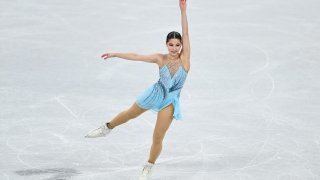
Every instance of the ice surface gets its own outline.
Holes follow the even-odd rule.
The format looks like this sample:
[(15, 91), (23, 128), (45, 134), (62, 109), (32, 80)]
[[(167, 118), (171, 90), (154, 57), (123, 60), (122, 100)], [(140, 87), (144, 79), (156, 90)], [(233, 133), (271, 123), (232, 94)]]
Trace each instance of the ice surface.
[[(36, 179), (57, 180), (94, 180), (98, 179), (117, 180), (136, 180), (148, 156), (156, 114), (148, 112), (113, 131), (108, 138), (94, 139), (83, 138), (88, 131), (97, 127), (131, 105), (144, 90), (158, 79), (158, 67), (152, 64), (114, 59), (105, 62), (98, 57), (107, 50), (114, 51), (135, 52), (145, 54), (157, 52), (166, 53), (165, 38), (168, 32), (174, 30), (180, 31), (180, 13), (177, 1), (123, 0), (70, 1), (54, 0), (0, 0), (0, 180), (32, 180)], [(184, 121), (174, 121), (166, 136), (163, 151), (157, 162), (152, 179), (159, 180), (320, 180), (320, 12), (320, 1), (312, 0), (242, 0), (206, 1), (188, 0), (188, 14), (192, 51), (192, 67), (181, 95), (181, 105)]]

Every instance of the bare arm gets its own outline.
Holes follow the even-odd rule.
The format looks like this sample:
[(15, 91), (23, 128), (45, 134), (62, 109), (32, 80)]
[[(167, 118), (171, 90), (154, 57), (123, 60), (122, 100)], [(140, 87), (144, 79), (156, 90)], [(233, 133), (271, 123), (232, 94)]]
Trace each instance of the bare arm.
[(187, 3), (186, 5), (186, 0), (179, 0), (180, 4), (179, 2), (181, 12), (181, 16), (182, 32), (182, 44), (183, 42), (181, 53), (182, 58), (181, 58), (187, 70), (189, 70), (190, 66), (190, 44), (188, 28), (188, 24), (186, 10)]
[(116, 57), (128, 60), (137, 61), (142, 61), (150, 63), (154, 63), (159, 64), (160, 60), (161, 62), (162, 55), (160, 54), (156, 54), (144, 55), (133, 53), (106, 53), (101, 56), (104, 60), (105, 59)]

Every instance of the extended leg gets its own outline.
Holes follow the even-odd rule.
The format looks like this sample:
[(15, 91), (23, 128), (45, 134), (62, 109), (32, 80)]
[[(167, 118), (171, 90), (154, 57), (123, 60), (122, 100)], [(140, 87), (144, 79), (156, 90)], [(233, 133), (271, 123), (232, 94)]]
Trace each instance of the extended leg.
[(131, 119), (133, 119), (137, 117), (143, 113), (143, 112), (147, 111), (147, 109), (143, 109), (139, 107), (135, 102), (129, 109), (121, 112), (110, 121), (111, 122), (106, 123), (107, 127), (111, 129), (115, 128), (115, 127), (127, 122)]
[(147, 109), (143, 109), (139, 107), (135, 102), (129, 109), (124, 111), (120, 113), (114, 118), (109, 122), (103, 125), (98, 128), (91, 131), (84, 137), (88, 138), (92, 138), (103, 137), (110, 133), (113, 128), (122, 124), (125, 123), (131, 119), (135, 118), (144, 112), (148, 110)]

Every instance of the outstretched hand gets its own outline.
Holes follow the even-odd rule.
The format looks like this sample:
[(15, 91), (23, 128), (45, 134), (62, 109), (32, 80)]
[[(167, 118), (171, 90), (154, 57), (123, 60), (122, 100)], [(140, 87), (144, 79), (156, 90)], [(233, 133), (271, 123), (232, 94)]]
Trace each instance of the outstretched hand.
[(186, 4), (187, 6), (186, 1), (187, 0), (179, 0), (180, 9), (185, 11), (186, 9)]
[(102, 54), (101, 58), (103, 58), (105, 60), (112, 57), (111, 54), (112, 53), (106, 53)]

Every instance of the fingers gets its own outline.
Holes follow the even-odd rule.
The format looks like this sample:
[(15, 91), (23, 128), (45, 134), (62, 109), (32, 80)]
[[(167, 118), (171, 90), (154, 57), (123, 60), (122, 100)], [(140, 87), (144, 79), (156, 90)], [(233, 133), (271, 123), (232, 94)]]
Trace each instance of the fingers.
[(183, 9), (186, 5), (186, 0), (179, 0), (180, 7), (183, 7)]
[(104, 54), (100, 57), (104, 59), (105, 59), (109, 58), (109, 54), (107, 53)]

